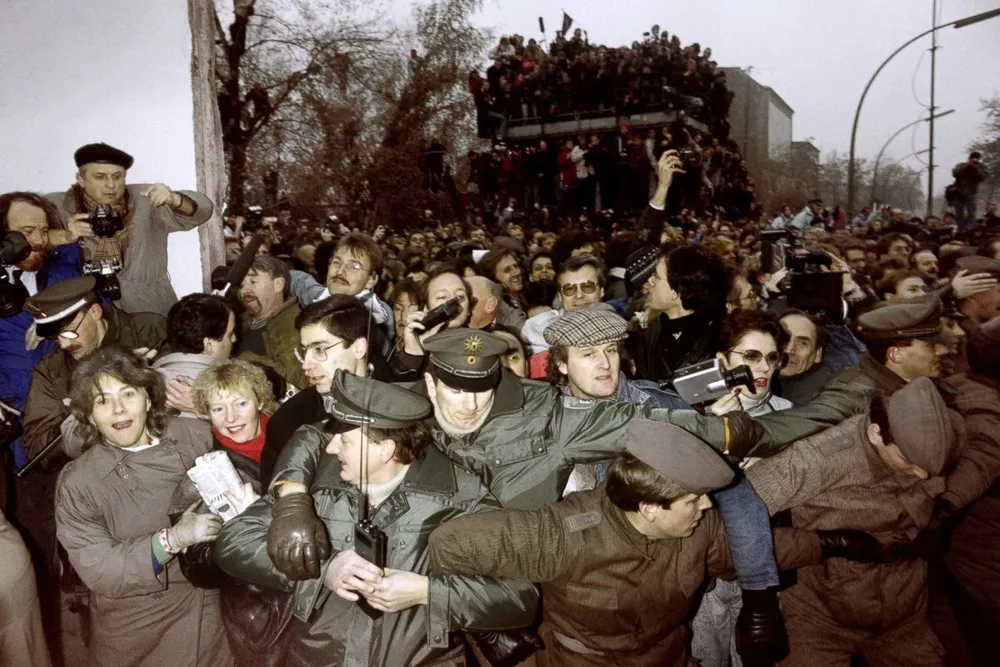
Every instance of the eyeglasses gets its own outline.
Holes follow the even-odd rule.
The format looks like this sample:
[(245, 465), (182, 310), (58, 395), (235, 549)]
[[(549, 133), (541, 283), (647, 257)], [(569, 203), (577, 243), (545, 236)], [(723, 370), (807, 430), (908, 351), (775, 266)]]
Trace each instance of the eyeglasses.
[(594, 294), (596, 291), (598, 286), (593, 280), (580, 283), (570, 283), (561, 285), (559, 289), (563, 297), (572, 297), (577, 295), (579, 289), (585, 294)]
[(741, 355), (747, 364), (752, 365), (765, 361), (769, 367), (773, 367), (782, 368), (787, 362), (787, 354), (776, 352), (771, 352), (766, 355), (757, 350), (749, 349), (744, 351), (730, 350), (728, 352)]
[(350, 271), (370, 272), (362, 263), (356, 260), (350, 260), (346, 262), (335, 256), (329, 261), (329, 269), (337, 271), (342, 267), (346, 267)]
[(59, 332), (57, 336), (66, 340), (74, 340), (79, 338), (78, 330), (86, 318), (86, 313), (85, 311), (79, 322), (71, 329), (67, 329)]
[(316, 344), (305, 346), (297, 346), (293, 349), (296, 359), (301, 363), (305, 361), (308, 354), (311, 352), (316, 361), (323, 362), (327, 360), (328, 356), (328, 350), (338, 346), (343, 345), (349, 341), (344, 340), (325, 346)]

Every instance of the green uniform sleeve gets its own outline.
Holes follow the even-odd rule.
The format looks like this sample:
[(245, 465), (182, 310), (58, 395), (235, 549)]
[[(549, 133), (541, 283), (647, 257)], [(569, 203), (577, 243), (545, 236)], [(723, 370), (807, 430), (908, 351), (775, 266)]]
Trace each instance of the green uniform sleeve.
[(766, 457), (776, 455), (795, 441), (814, 435), (851, 417), (867, 411), (876, 392), (876, 386), (870, 378), (859, 374), (849, 381), (836, 378), (827, 383), (818, 395), (806, 406), (771, 413), (754, 418), (764, 429), (764, 435), (755, 447), (748, 452), (747, 456)]
[(726, 431), (724, 421), (719, 417), (702, 415), (694, 410), (673, 410), (628, 403), (599, 402), (571, 397), (562, 397), (561, 402), (554, 407), (551, 425), (555, 442), (565, 450), (567, 459), (575, 463), (595, 462), (614, 458), (622, 449), (625, 430), (632, 419), (639, 418), (670, 423), (688, 431), (722, 452), (726, 447)]
[(270, 522), (273, 503), (271, 495), (265, 495), (256, 501), (240, 515), (226, 523), (214, 543), (213, 559), (216, 564), (229, 575), (264, 587), (291, 592), (293, 584), (279, 571), (273, 565), (267, 553), (267, 533)]
[(319, 462), (320, 456), (331, 437), (313, 425), (305, 425), (296, 430), (284, 448), (280, 452), (276, 461), (269, 490), (273, 491), (279, 483), (296, 482), (301, 483), (308, 487), (312, 484)]

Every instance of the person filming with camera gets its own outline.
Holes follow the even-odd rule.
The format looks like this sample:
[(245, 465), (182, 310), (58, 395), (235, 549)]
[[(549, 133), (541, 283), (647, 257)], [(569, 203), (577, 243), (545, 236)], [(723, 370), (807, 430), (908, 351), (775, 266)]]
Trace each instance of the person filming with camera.
[(116, 306), (127, 313), (152, 312), (165, 316), (177, 298), (169, 281), (167, 270), (167, 233), (192, 229), (206, 222), (212, 216), (213, 204), (205, 195), (192, 191), (175, 191), (163, 184), (126, 184), (126, 171), (132, 167), (134, 157), (105, 143), (83, 145), (73, 155), (77, 167), (76, 182), (66, 193), (51, 193), (45, 196), (59, 208), (66, 224), (66, 230), (50, 231), (51, 244), (57, 245), (80, 241), (87, 261), (83, 272), (106, 276), (116, 273), (122, 288)]

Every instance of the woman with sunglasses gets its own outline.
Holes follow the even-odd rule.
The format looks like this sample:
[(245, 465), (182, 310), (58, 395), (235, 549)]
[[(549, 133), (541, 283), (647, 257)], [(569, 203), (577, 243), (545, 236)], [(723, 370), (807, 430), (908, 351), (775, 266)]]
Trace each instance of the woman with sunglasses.
[(763, 311), (747, 310), (737, 310), (727, 315), (723, 322), (720, 333), (720, 350), (716, 353), (722, 367), (730, 369), (743, 365), (748, 366), (754, 378), (754, 390), (749, 392), (745, 386), (737, 387), (726, 396), (718, 400), (710, 409), (714, 414), (723, 414), (733, 409), (741, 409), (752, 417), (792, 407), (792, 402), (773, 394), (772, 387), (773, 380), (786, 361), (784, 351), (787, 341), (787, 335), (775, 316)]
[[(735, 310), (723, 320), (720, 335), (720, 350), (716, 353), (721, 365), (728, 369), (746, 364), (754, 377), (754, 389), (751, 393), (745, 386), (738, 387), (710, 407), (711, 411), (719, 415), (734, 410), (742, 410), (753, 417), (793, 407), (791, 402), (772, 393), (772, 382), (785, 362), (784, 350), (787, 342), (787, 335), (776, 317), (767, 312), (754, 310)], [(735, 647), (735, 627), (742, 605), (742, 594), (737, 582), (718, 579), (712, 588), (705, 593), (691, 624), (692, 637), (691, 641), (692, 655), (705, 667), (730, 665), (740, 667), (742, 663)]]

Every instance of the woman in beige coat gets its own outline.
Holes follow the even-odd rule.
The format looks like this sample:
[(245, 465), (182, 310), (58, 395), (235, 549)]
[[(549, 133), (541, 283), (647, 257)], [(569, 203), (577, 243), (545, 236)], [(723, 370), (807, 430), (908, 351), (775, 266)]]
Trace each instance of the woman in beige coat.
[(172, 497), (198, 456), (211, 450), (212, 442), (207, 425), (196, 420), (166, 417), (164, 384), (161, 376), (136, 355), (120, 348), (102, 348), (83, 360), (75, 371), (71, 386), (71, 408), (91, 446), (83, 455), (63, 468), (56, 491), (57, 536), (74, 568), (89, 589), (92, 618), (88, 665), (95, 667), (199, 667), (223, 667), (234, 664), (222, 629), (218, 591), (195, 588), (183, 577), (174, 555), (194, 544), (214, 540), (221, 528), (221, 519), (211, 514), (197, 514), (193, 506), (173, 525), (168, 517)]
[(44, 634), (34, 571), (29, 554), (18, 532), (0, 511), (0, 661), (3, 665), (13, 667), (49, 667), (51, 663)]

